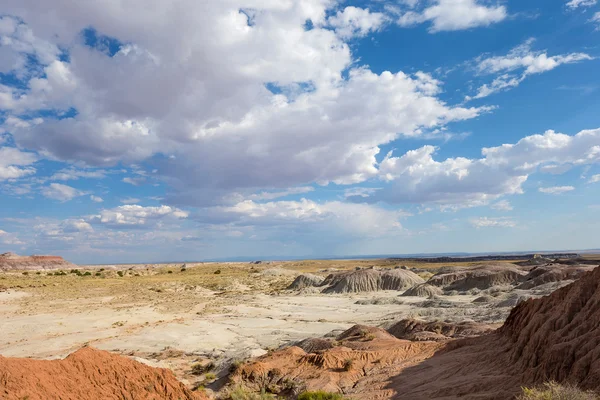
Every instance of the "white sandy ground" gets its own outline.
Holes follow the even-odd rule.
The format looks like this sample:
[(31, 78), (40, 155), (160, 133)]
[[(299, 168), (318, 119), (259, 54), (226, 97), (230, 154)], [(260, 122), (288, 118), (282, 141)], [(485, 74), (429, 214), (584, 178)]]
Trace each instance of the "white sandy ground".
[[(387, 297), (398, 297), (399, 292), (381, 292), (357, 295), (300, 295), (288, 294), (276, 296), (239, 294), (237, 304), (224, 307), (224, 312), (213, 314), (195, 313), (211, 302), (211, 297), (201, 297), (193, 312), (185, 313), (160, 312), (156, 309), (148, 306), (115, 307), (108, 305), (108, 299), (99, 299), (88, 308), (76, 313), (58, 308), (53, 313), (20, 313), (15, 301), (28, 294), (15, 291), (0, 293), (0, 354), (4, 356), (44, 358), (62, 357), (87, 343), (101, 349), (126, 353), (152, 353), (171, 348), (212, 358), (243, 358), (263, 354), (268, 349), (309, 337), (322, 336), (334, 330), (346, 329), (357, 323), (372, 325), (378, 325), (414, 315), (416, 309), (409, 304), (426, 300), (414, 297), (401, 297), (405, 304), (363, 305), (354, 304), (358, 300)], [(446, 299), (468, 305), (476, 296), (453, 296)]]

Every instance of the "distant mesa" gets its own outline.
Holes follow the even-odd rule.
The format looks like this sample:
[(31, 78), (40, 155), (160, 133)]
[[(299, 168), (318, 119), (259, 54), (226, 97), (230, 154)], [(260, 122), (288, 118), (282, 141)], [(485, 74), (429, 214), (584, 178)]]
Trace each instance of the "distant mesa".
[(71, 269), (78, 266), (65, 260), (61, 256), (47, 255), (43, 255), (21, 256), (11, 252), (0, 254), (0, 271), (37, 270)]

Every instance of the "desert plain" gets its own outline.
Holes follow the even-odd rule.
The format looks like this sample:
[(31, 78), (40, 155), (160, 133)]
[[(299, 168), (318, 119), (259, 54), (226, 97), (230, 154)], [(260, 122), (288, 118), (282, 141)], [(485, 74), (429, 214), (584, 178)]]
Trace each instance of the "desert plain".
[[(358, 341), (377, 347), (378, 340), (397, 340), (422, 346), (427, 359), (444, 344), (487, 334), (501, 327), (515, 306), (529, 299), (541, 298), (572, 283), (596, 267), (599, 256), (587, 255), (576, 260), (551, 260), (546, 258), (471, 262), (435, 262), (393, 259), (280, 261), (224, 263), (190, 263), (66, 266), (51, 269), (3, 270), (0, 277), (0, 356), (41, 359), (61, 359), (87, 346), (124, 356), (154, 367), (167, 368), (189, 390), (201, 391), (203, 396), (222, 397), (232, 385), (242, 384), (258, 391), (265, 391), (264, 382), (259, 384), (252, 373), (239, 372), (257, 361), (267, 364), (296, 344), (309, 354), (318, 354), (357, 338), (353, 329), (359, 329)], [(365, 368), (362, 374), (353, 378), (323, 382), (292, 373), (295, 385), (341, 393), (350, 398), (402, 398), (399, 393), (374, 381), (370, 390)], [(287, 393), (279, 386), (268, 389), (282, 397)], [(328, 343), (322, 348), (312, 342), (312, 337)], [(374, 350), (348, 345), (353, 351)], [(455, 393), (438, 398), (456, 398)], [(290, 372), (279, 372), (290, 377)]]

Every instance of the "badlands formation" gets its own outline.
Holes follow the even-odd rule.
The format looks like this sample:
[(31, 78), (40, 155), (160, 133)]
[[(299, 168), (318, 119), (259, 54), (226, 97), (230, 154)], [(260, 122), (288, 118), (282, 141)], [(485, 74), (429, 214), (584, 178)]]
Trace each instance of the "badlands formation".
[[(320, 390), (337, 393), (348, 399), (514, 399), (524, 387), (535, 387), (550, 381), (577, 386), (584, 390), (600, 391), (600, 270), (598, 257), (572, 257), (488, 260), (342, 260), (283, 262), (90, 266), (78, 267), (58, 259), (20, 258), (10, 254), (0, 265), (0, 399), (92, 398), (147, 399), (296, 399), (302, 392)], [(251, 398), (251, 392), (264, 394)]]

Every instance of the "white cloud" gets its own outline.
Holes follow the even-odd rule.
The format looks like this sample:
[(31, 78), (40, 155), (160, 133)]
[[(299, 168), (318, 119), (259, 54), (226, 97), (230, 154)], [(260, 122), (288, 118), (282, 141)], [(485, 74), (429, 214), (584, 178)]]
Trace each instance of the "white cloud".
[[(481, 74), (491, 74), (502, 73), (489, 84), (482, 85), (474, 97), (467, 97), (467, 100), (474, 98), (481, 98), (486, 97), (494, 93), (516, 87), (529, 76), (549, 71), (554, 69), (563, 64), (570, 64), (593, 59), (590, 55), (583, 53), (574, 53), (552, 56), (548, 56), (546, 51), (535, 52), (531, 49), (534, 39), (529, 39), (523, 44), (511, 50), (507, 55), (485, 58), (480, 57), (477, 61), (476, 69)], [(518, 74), (511, 74), (518, 71)]]
[(104, 201), (101, 197), (93, 195), (91, 195), (90, 197), (90, 201), (91, 200), (94, 202), (98, 203), (102, 203)]
[(511, 204), (508, 200), (501, 200), (491, 205), (490, 208), (501, 211), (509, 211), (513, 210), (513, 206)]
[(50, 185), (42, 188), (41, 192), (45, 197), (63, 202), (69, 201), (76, 197), (78, 197), (87, 194), (84, 192), (67, 185), (56, 183), (51, 183)]
[(370, 33), (378, 30), (387, 22), (388, 18), (385, 14), (376, 12), (370, 12), (369, 9), (358, 8), (353, 6), (347, 6), (343, 11), (339, 11), (334, 15), (329, 17), (327, 21), (329, 26), (333, 27), (338, 35), (343, 38), (359, 37), (363, 37)]
[(368, 198), (352, 199), (358, 201), (400, 203), (436, 203), (443, 206), (465, 207), (483, 205), (506, 195), (523, 193), (522, 185), (538, 168), (548, 164), (557, 165), (567, 164), (577, 166), (596, 164), (600, 163), (600, 129), (582, 131), (574, 136), (548, 131), (541, 135), (527, 136), (515, 144), (505, 144), (501, 146), (482, 149), (483, 158), (473, 159), (459, 157), (438, 161), (433, 158), (436, 148), (432, 146), (426, 146), (410, 151), (399, 157), (393, 157), (390, 152), (381, 163), (379, 170), (381, 179), (392, 183)]
[(294, 229), (321, 230), (334, 230), (345, 235), (373, 237), (402, 232), (402, 227), (399, 220), (408, 214), (400, 210), (390, 210), (365, 204), (354, 204), (335, 201), (320, 203), (305, 199), (298, 201), (283, 201), (263, 203), (259, 203), (249, 200), (244, 201), (229, 207), (219, 207), (214, 209), (214, 213), (220, 213), (232, 217), (235, 224), (240, 225), (264, 226), (297, 227)]
[(0, 147), (0, 181), (12, 179), (17, 179), (29, 175), (35, 174), (36, 170), (35, 168), (28, 166), (37, 161), (37, 157), (34, 153), (24, 152), (12, 147)]
[(73, 220), (65, 220), (61, 225), (62, 231), (67, 233), (80, 232), (89, 232), (94, 231), (92, 227), (89, 223), (82, 219), (75, 219)]
[(580, 7), (587, 7), (594, 6), (597, 2), (597, 0), (571, 0), (565, 5), (569, 8), (572, 9), (576, 9)]
[(596, 12), (591, 19), (590, 22), (596, 23), (598, 24), (598, 28), (600, 28), (600, 12)]
[(573, 186), (557, 186), (553, 187), (547, 187), (539, 188), (539, 192), (547, 194), (559, 195), (567, 192), (572, 191), (575, 189)]
[(600, 174), (595, 174), (597, 175), (593, 175), (588, 181), (588, 183), (595, 183), (600, 182)]
[(420, 11), (409, 11), (401, 15), (397, 21), (400, 26), (408, 27), (430, 21), (431, 25), (429, 31), (433, 33), (443, 31), (453, 31), (485, 26), (500, 22), (507, 18), (507, 11), (505, 6), (486, 6), (481, 4), (476, 0), (436, 0), (433, 4)]
[[(20, 146), (35, 149), (51, 158), (100, 166), (143, 161), (157, 155), (158, 172), (152, 178), (163, 179), (172, 189), (169, 201), (185, 204), (209, 203), (237, 192), (255, 192), (264, 188), (277, 189), (331, 182), (343, 184), (361, 182), (375, 175), (379, 147), (399, 137), (424, 135), (451, 122), (474, 118), (491, 109), (454, 106), (439, 99), (442, 83), (421, 72), (410, 75), (396, 71), (378, 74), (359, 66), (344, 38), (329, 28), (327, 14), (340, 30), (349, 29), (357, 35), (381, 26), (379, 14), (348, 7), (335, 15), (337, 3), (323, 0), (253, 3), (184, 1), (175, 5), (169, 2), (155, 4), (151, 11), (143, 0), (124, 1), (114, 8), (83, 1), (67, 8), (58, 1), (5, 0), (2, 11), (18, 15), (38, 39), (70, 50), (68, 60), (43, 60), (39, 75), (30, 80), (28, 90), (8, 88), (12, 122), (3, 124)], [(99, 33), (127, 43), (114, 56), (81, 44), (81, 31), (91, 26)], [(77, 109), (75, 117), (58, 119), (47, 117), (31, 122), (18, 118), (43, 109), (65, 110)], [(313, 21), (313, 29), (305, 29), (306, 20)], [(136, 178), (126, 178), (126, 183), (139, 184)], [(149, 35), (147, 26), (156, 26)]]
[(147, 180), (143, 177), (137, 178), (128, 177), (126, 177), (122, 179), (122, 182), (130, 184), (134, 186), (139, 186), (145, 182)]
[(477, 228), (495, 227), (512, 228), (516, 226), (516, 222), (512, 219), (508, 217), (490, 218), (492, 217), (480, 217), (478, 218), (474, 218), (470, 220), (471, 225)]
[(308, 193), (314, 191), (314, 187), (307, 186), (305, 187), (300, 187), (290, 188), (286, 190), (282, 191), (272, 192), (266, 192), (264, 191), (257, 194), (248, 195), (248, 199), (257, 201), (262, 200), (270, 200), (282, 197), (286, 197), (292, 195)]
[(111, 209), (101, 210), (99, 214), (91, 216), (87, 219), (92, 223), (96, 223), (114, 227), (143, 227), (167, 219), (176, 220), (185, 219), (189, 216), (188, 212), (179, 209), (164, 205), (157, 207), (146, 207), (138, 205), (124, 205)]
[(136, 198), (129, 197), (127, 198), (121, 199), (120, 202), (124, 204), (135, 204), (140, 202), (140, 199)]
[(0, 243), (7, 245), (21, 245), (26, 244), (18, 238), (15, 234), (11, 233), (5, 231), (0, 229)]
[(50, 180), (66, 181), (71, 180), (77, 180), (81, 178), (90, 179), (103, 179), (106, 175), (106, 171), (102, 170), (79, 170), (72, 167), (71, 168), (63, 169), (53, 174), (50, 178)]

